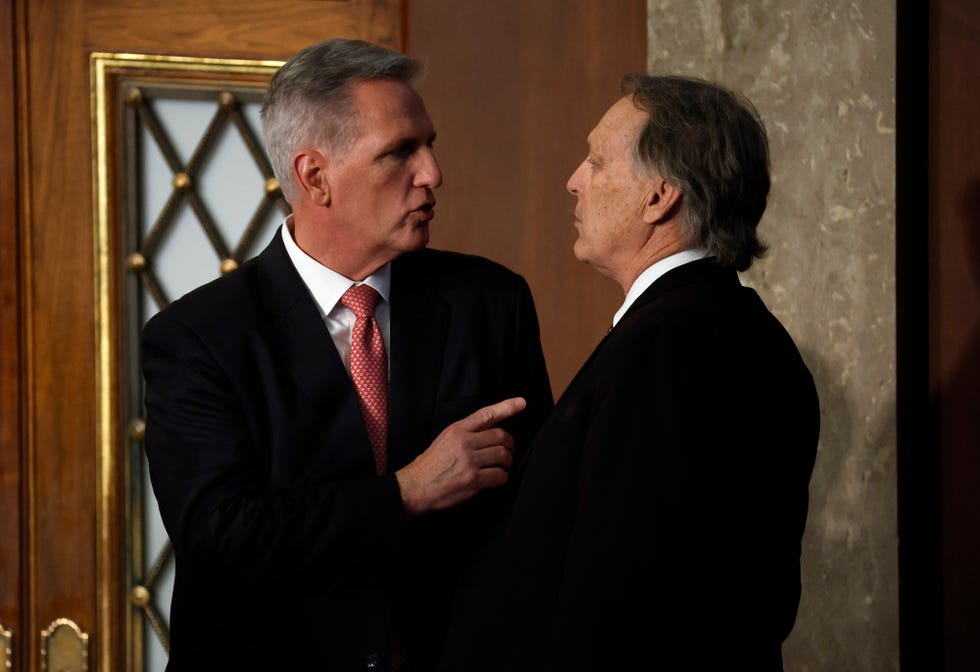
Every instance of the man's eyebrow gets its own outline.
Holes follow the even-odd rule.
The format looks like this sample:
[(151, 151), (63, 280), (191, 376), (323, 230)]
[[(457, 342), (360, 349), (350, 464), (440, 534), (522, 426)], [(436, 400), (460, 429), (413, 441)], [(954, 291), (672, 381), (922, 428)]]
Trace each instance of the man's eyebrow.
[[(418, 139), (413, 136), (405, 136), (395, 139), (382, 146), (379, 152), (379, 157), (399, 150), (408, 147), (416, 147), (420, 144)], [(426, 146), (431, 146), (434, 142), (436, 138), (436, 133), (433, 133), (425, 142)]]

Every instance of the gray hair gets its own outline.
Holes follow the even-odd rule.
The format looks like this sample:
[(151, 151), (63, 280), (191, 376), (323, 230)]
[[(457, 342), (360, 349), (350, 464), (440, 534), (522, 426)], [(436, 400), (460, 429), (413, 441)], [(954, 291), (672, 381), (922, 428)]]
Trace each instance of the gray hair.
[(306, 47), (295, 54), (274, 74), (267, 90), (261, 110), (262, 129), (273, 171), (280, 184), (284, 198), (291, 203), (298, 194), (298, 187), (292, 176), (292, 159), (299, 150), (313, 146), (323, 146), (334, 152), (345, 152), (357, 137), (358, 127), (351, 109), (351, 85), (357, 82), (375, 79), (391, 79), (411, 85), (423, 69), (419, 60), (360, 40), (332, 39)]
[(744, 272), (767, 249), (757, 236), (756, 229), (766, 207), (771, 184), (768, 140), (762, 120), (752, 103), (742, 96), (717, 84), (691, 77), (630, 74), (623, 78), (621, 87), (624, 94), (632, 97), (633, 103), (649, 115), (640, 133), (634, 149), (634, 161), (639, 168), (652, 169), (682, 192), (682, 220), (689, 245), (706, 248), (719, 264)]

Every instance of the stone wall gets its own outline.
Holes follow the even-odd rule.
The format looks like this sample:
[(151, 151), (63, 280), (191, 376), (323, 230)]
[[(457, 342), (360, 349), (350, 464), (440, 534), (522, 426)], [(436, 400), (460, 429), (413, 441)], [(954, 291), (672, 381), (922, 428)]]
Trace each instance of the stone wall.
[(803, 595), (796, 627), (783, 649), (787, 671), (843, 670), (880, 672), (899, 669), (896, 460), (894, 199), (895, 135), (895, 5), (881, 0), (861, 3), (838, 0), (648, 0), (648, 67), (652, 73), (696, 75), (717, 81), (746, 94), (758, 107), (770, 134), (774, 180), (769, 208), (759, 230), (771, 251), (742, 277), (745, 283), (755, 287), (795, 338), (816, 379), (822, 407), (821, 439), (811, 490), (811, 505), (803, 552)]

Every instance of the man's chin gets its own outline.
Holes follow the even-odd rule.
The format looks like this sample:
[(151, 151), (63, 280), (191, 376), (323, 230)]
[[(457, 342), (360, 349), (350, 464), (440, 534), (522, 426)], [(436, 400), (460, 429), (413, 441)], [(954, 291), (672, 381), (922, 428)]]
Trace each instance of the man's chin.
[(420, 222), (413, 226), (402, 250), (404, 252), (414, 252), (425, 248), (428, 244), (430, 236), (428, 222)]
[(417, 228), (416, 233), (419, 240), (417, 249), (425, 248), (428, 244), (430, 238), (430, 234), (428, 222), (423, 222)]

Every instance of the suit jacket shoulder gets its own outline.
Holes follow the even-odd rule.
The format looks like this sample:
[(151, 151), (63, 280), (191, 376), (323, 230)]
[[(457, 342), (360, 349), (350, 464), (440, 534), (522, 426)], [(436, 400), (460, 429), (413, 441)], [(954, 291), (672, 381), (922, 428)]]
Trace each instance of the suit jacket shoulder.
[(816, 449), (819, 411), (813, 380), (791, 338), (754, 293), (731, 272), (706, 259), (675, 268), (651, 284), (601, 342), (557, 402), (518, 473), (520, 487), (509, 514), (469, 576), (459, 602), (446, 660), (446, 670), (620, 669), (635, 666), (637, 642), (643, 642), (656, 664), (668, 669), (776, 669), (780, 645), (793, 625), (799, 598), (800, 541), (806, 517), (808, 483)]
[(159, 311), (150, 321), (161, 319), (180, 323), (203, 335), (223, 336), (238, 329), (250, 329), (258, 321), (271, 319), (291, 309), (299, 302), (307, 300), (307, 309), (317, 310), (302, 281), (289, 258), (278, 232), (267, 247), (257, 256), (246, 261), (235, 271), (217, 278), (187, 293)]

